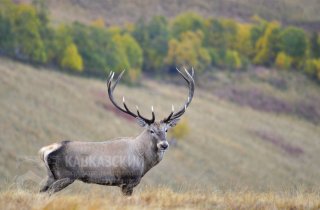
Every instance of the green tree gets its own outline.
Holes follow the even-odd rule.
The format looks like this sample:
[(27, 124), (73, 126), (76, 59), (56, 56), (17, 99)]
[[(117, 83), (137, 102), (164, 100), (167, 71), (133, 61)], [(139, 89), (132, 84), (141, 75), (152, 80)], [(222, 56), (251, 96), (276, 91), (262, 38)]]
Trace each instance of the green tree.
[[(225, 62), (226, 54), (227, 50), (232, 50), (236, 49), (241, 45), (237, 44), (237, 40), (245, 41), (242, 39), (245, 35), (240, 38), (237, 37), (238, 31), (238, 26), (235, 21), (228, 19), (209, 19), (206, 23), (206, 28), (205, 32), (204, 45), (208, 49), (211, 59), (212, 66), (213, 65), (221, 67), (226, 67)], [(242, 44), (243, 48), (241, 49), (246, 49)], [(245, 43), (240, 43), (243, 44)]]
[(115, 43), (119, 51), (118, 56), (121, 56), (123, 64), (122, 63), (123, 67), (124, 68), (129, 70), (129, 78), (130, 82), (135, 82), (139, 79), (141, 71), (141, 69), (143, 61), (143, 54), (142, 50), (139, 45), (136, 41), (131, 35), (127, 34), (122, 35), (118, 34), (111, 39), (115, 42)]
[(140, 18), (135, 25), (134, 29), (132, 33), (133, 36), (142, 47), (144, 47), (149, 40), (149, 36), (147, 28), (147, 24), (143, 18)]
[(207, 49), (210, 56), (211, 61), (211, 65), (214, 66), (222, 66), (224, 62), (221, 58), (218, 52), (215, 48), (209, 48)]
[(138, 42), (143, 49), (143, 56), (144, 60), (143, 67), (144, 71), (155, 72), (159, 71), (164, 68), (164, 59), (167, 54), (168, 50), (168, 46), (169, 34), (168, 24), (166, 18), (162, 16), (154, 16), (149, 23), (145, 23), (143, 20), (139, 20), (132, 34)]
[[(37, 17), (38, 21), (39, 19), (40, 25), (39, 32), (41, 37), (44, 44), (45, 49), (47, 57), (47, 62), (55, 63), (54, 62), (55, 55), (59, 54), (61, 58), (63, 51), (59, 53), (54, 52), (55, 48), (55, 42), (54, 44), (55, 38), (55, 29), (49, 26), (50, 25), (48, 4), (47, 0), (32, 0), (32, 4), (36, 11)], [(63, 47), (66, 48), (67, 44)], [(58, 63), (60, 62), (55, 62)]]
[(6, 14), (2, 6), (2, 9), (0, 6), (0, 52), (4, 54), (11, 55), (13, 55), (14, 41), (13, 25), (13, 21), (11, 19), (8, 14)]
[(320, 58), (320, 37), (318, 32), (313, 32), (311, 36), (310, 44), (311, 46), (311, 56), (314, 58)]
[(66, 49), (63, 55), (63, 57), (61, 61), (61, 67), (67, 69), (78, 71), (82, 71), (83, 69), (83, 62), (81, 57), (75, 44), (71, 43)]
[(40, 33), (41, 23), (37, 15), (35, 8), (30, 5), (21, 4), (17, 6), (14, 16), (14, 25), (13, 32), (15, 35), (15, 53), (18, 58), (36, 62), (41, 63), (45, 63), (47, 60), (46, 49)]
[(145, 69), (158, 70), (163, 68), (164, 66), (164, 59), (168, 51), (169, 32), (167, 20), (162, 16), (154, 16), (148, 25), (147, 29), (148, 31), (149, 42), (147, 44), (144, 49), (145, 53), (145, 63), (144, 67)]
[(235, 49), (235, 46), (237, 38), (238, 27), (237, 23), (233, 20), (227, 19), (209, 19), (206, 23), (205, 36), (205, 37), (204, 41), (206, 46), (214, 48), (218, 50), (219, 51), (224, 51), (227, 49)]
[(305, 32), (301, 29), (294, 27), (288, 27), (280, 33), (280, 43), (282, 51), (286, 53), (288, 55), (295, 58), (303, 58), (306, 54), (308, 42), (307, 41), (307, 37)]
[(228, 49), (234, 50), (236, 49), (236, 45), (238, 29), (238, 25), (236, 21), (231, 19), (221, 19), (221, 23), (224, 29), (224, 34)]
[(226, 67), (232, 70), (236, 69), (240, 69), (242, 66), (241, 60), (239, 55), (237, 51), (231, 50), (227, 50), (226, 52), (225, 63)]
[(7, 55), (13, 55), (14, 50), (14, 41), (13, 24), (14, 26), (13, 17), (15, 5), (9, 0), (0, 0), (0, 52)]
[(79, 23), (74, 23), (71, 28), (73, 41), (77, 46), (83, 60), (84, 68), (88, 74), (98, 76), (105, 77), (108, 71), (112, 70), (118, 72), (125, 68), (126, 64), (124, 65), (123, 54), (122, 50), (118, 48), (116, 43), (112, 40), (113, 36), (107, 29), (89, 26), (84, 25)]
[(206, 26), (207, 25), (205, 32), (205, 39), (204, 41), (206, 46), (214, 48), (219, 51), (222, 50), (226, 50), (227, 46), (227, 40), (225, 36), (225, 30), (223, 25), (220, 21), (220, 20), (215, 19), (211, 19), (207, 22)]
[(191, 12), (187, 12), (179, 15), (174, 18), (171, 24), (171, 32), (173, 37), (177, 38), (183, 33), (188, 31), (192, 31), (195, 32), (200, 30), (203, 31), (205, 27), (205, 19), (201, 16), (195, 13)]
[(128, 59), (130, 65), (130, 69), (131, 68), (141, 69), (143, 61), (143, 56), (141, 47), (139, 45), (135, 39), (129, 34), (125, 34), (121, 36), (120, 41), (121, 41)]
[(53, 63), (60, 64), (61, 64), (61, 60), (62, 60), (67, 47), (74, 43), (73, 42), (72, 32), (70, 27), (62, 24), (63, 25), (61, 25), (54, 29), (49, 28), (46, 35), (45, 41), (48, 60)]
[(32, 0), (32, 4), (36, 10), (37, 12), (38, 17), (40, 21), (43, 25), (47, 25), (49, 22), (49, 18), (48, 14), (49, 14), (48, 4), (47, 0)]

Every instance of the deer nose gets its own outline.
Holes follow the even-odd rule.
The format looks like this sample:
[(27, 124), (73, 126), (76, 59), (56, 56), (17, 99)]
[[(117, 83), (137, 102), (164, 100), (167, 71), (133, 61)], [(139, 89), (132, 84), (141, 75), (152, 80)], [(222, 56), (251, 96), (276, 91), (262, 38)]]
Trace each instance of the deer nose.
[(164, 150), (168, 148), (169, 144), (165, 142), (161, 144), (161, 149), (165, 149)]

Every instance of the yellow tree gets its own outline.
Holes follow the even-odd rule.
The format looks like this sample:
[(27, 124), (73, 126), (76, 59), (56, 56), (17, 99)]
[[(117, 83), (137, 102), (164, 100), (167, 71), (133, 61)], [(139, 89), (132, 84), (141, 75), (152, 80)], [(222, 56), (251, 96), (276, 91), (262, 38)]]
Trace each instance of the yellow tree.
[(203, 33), (200, 31), (195, 32), (187, 31), (188, 32), (182, 33), (179, 40), (173, 39), (169, 41), (169, 47), (168, 54), (165, 61), (168, 65), (175, 66), (183, 65), (195, 67), (198, 71), (202, 71), (211, 63), (211, 59), (208, 51), (202, 46), (203, 38)]
[(190, 130), (189, 123), (186, 119), (182, 119), (180, 123), (171, 130), (170, 135), (171, 136), (175, 139), (182, 139), (189, 134)]
[(82, 71), (83, 69), (83, 63), (82, 58), (78, 51), (77, 46), (73, 43), (66, 48), (62, 59), (61, 62), (61, 66), (66, 69), (69, 69), (77, 71)]
[(226, 43), (226, 47), (229, 49), (234, 50), (236, 45), (237, 37), (238, 25), (236, 21), (231, 19), (221, 19), (220, 21), (223, 27), (223, 36), (225, 37)]
[(122, 58), (121, 60), (123, 63), (123, 67), (121, 67), (129, 70), (128, 74), (131, 82), (136, 82), (139, 78), (141, 74), (141, 70), (143, 61), (143, 53), (141, 48), (137, 42), (130, 34), (126, 34), (122, 35), (120, 33), (116, 33), (113, 37), (112, 39), (115, 44), (116, 44), (118, 51), (118, 56)]
[(105, 26), (105, 22), (103, 18), (101, 17), (100, 17), (96, 19), (91, 22), (91, 25), (98, 28), (104, 28)]
[(316, 77), (319, 81), (320, 79), (320, 59), (307, 59), (305, 63), (304, 70), (306, 73), (313, 77)]
[(251, 57), (252, 56), (254, 52), (254, 48), (251, 39), (251, 33), (252, 25), (248, 24), (238, 24), (238, 28), (237, 33), (235, 44), (235, 49), (243, 55), (247, 57)]
[(278, 37), (279, 39), (278, 34), (280, 30), (280, 25), (278, 22), (275, 21), (268, 23), (264, 33), (262, 37), (259, 38), (256, 44), (255, 48), (256, 54), (253, 61), (256, 64), (263, 64), (263, 65), (267, 64), (271, 64), (276, 56), (278, 49), (278, 44), (279, 42)]
[(276, 58), (275, 64), (277, 68), (282, 69), (290, 69), (290, 68), (292, 64), (292, 58), (290, 56), (283, 52), (282, 52), (278, 53), (278, 54)]

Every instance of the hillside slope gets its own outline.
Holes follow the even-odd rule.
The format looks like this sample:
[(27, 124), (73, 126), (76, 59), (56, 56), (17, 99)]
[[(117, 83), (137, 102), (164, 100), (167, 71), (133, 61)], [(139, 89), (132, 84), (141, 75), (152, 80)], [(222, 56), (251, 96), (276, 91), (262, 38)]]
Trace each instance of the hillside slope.
[(164, 0), (153, 0), (149, 1), (143, 0), (124, 0), (120, 1), (116, 0), (93, 0), (89, 1), (83, 0), (48, 0), (50, 10), (55, 20), (61, 22), (79, 20), (77, 21), (87, 22), (100, 17), (104, 18), (108, 24), (122, 24), (128, 22), (134, 22), (140, 18), (149, 18), (155, 15), (163, 15), (169, 17), (173, 17), (182, 12), (189, 11), (193, 11), (208, 17), (229, 17), (242, 19), (246, 19), (256, 14), (267, 19), (275, 19), (287, 22), (311, 22), (320, 21), (320, 16), (318, 12), (320, 10), (320, 6), (317, 0), (308, 0), (304, 1), (290, 0), (237, 0), (200, 0), (196, 1), (188, 0), (178, 0), (172, 1)]
[[(245, 106), (240, 106), (220, 99), (211, 94), (215, 90), (203, 91), (196, 89), (194, 100), (184, 117), (189, 122), (191, 129), (190, 134), (175, 147), (170, 148), (162, 162), (147, 174), (143, 180), (141, 187), (145, 185), (161, 185), (176, 189), (187, 189), (195, 186), (213, 189), (233, 189), (274, 190), (302, 188), (309, 189), (318, 185), (320, 181), (320, 170), (319, 166), (320, 148), (319, 140), (320, 132), (320, 127), (307, 121), (294, 116), (257, 111)], [(7, 184), (1, 185), (0, 189), (10, 186), (14, 181), (28, 179), (40, 181), (45, 174), (43, 166), (38, 164), (37, 152), (40, 147), (57, 141), (70, 140), (101, 141), (121, 136), (137, 135), (141, 130), (134, 122), (114, 112), (106, 96), (106, 86), (104, 82), (92, 79), (81, 78), (60, 73), (46, 69), (38, 69), (1, 58), (0, 63), (0, 145), (0, 182)], [(156, 115), (158, 120), (164, 117), (170, 111), (171, 103), (177, 107), (181, 105), (185, 99), (187, 92), (185, 87), (144, 80), (144, 87), (135, 87), (119, 86), (115, 93), (119, 101), (124, 94), (131, 106), (137, 104), (144, 113), (148, 114), (151, 105), (155, 105)], [(86, 189), (91, 185), (77, 184)]]

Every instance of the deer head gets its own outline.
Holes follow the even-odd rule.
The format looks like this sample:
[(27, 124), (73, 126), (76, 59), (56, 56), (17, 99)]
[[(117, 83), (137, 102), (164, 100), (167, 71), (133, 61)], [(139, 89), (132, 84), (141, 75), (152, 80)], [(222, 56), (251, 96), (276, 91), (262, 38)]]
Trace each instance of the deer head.
[(165, 118), (159, 122), (155, 122), (155, 115), (154, 111), (153, 106), (151, 107), (152, 115), (151, 119), (145, 118), (140, 114), (138, 106), (136, 106), (136, 113), (133, 113), (128, 107), (125, 102), (125, 98), (123, 96), (123, 107), (119, 106), (115, 101), (113, 96), (113, 92), (116, 86), (119, 82), (124, 72), (124, 71), (120, 74), (112, 85), (114, 74), (114, 72), (110, 72), (108, 79), (108, 93), (110, 100), (116, 108), (125, 113), (135, 118), (137, 122), (140, 126), (145, 128), (148, 134), (156, 143), (158, 150), (162, 150), (162, 151), (167, 149), (169, 145), (166, 138), (167, 130), (175, 126), (178, 122), (180, 118), (185, 112), (192, 100), (194, 92), (194, 72), (193, 68), (191, 74), (185, 69), (186, 76), (178, 69), (177, 70), (187, 83), (189, 90), (189, 94), (187, 99), (183, 106), (179, 110), (175, 112), (173, 104), (172, 106), (172, 110), (170, 114)]

